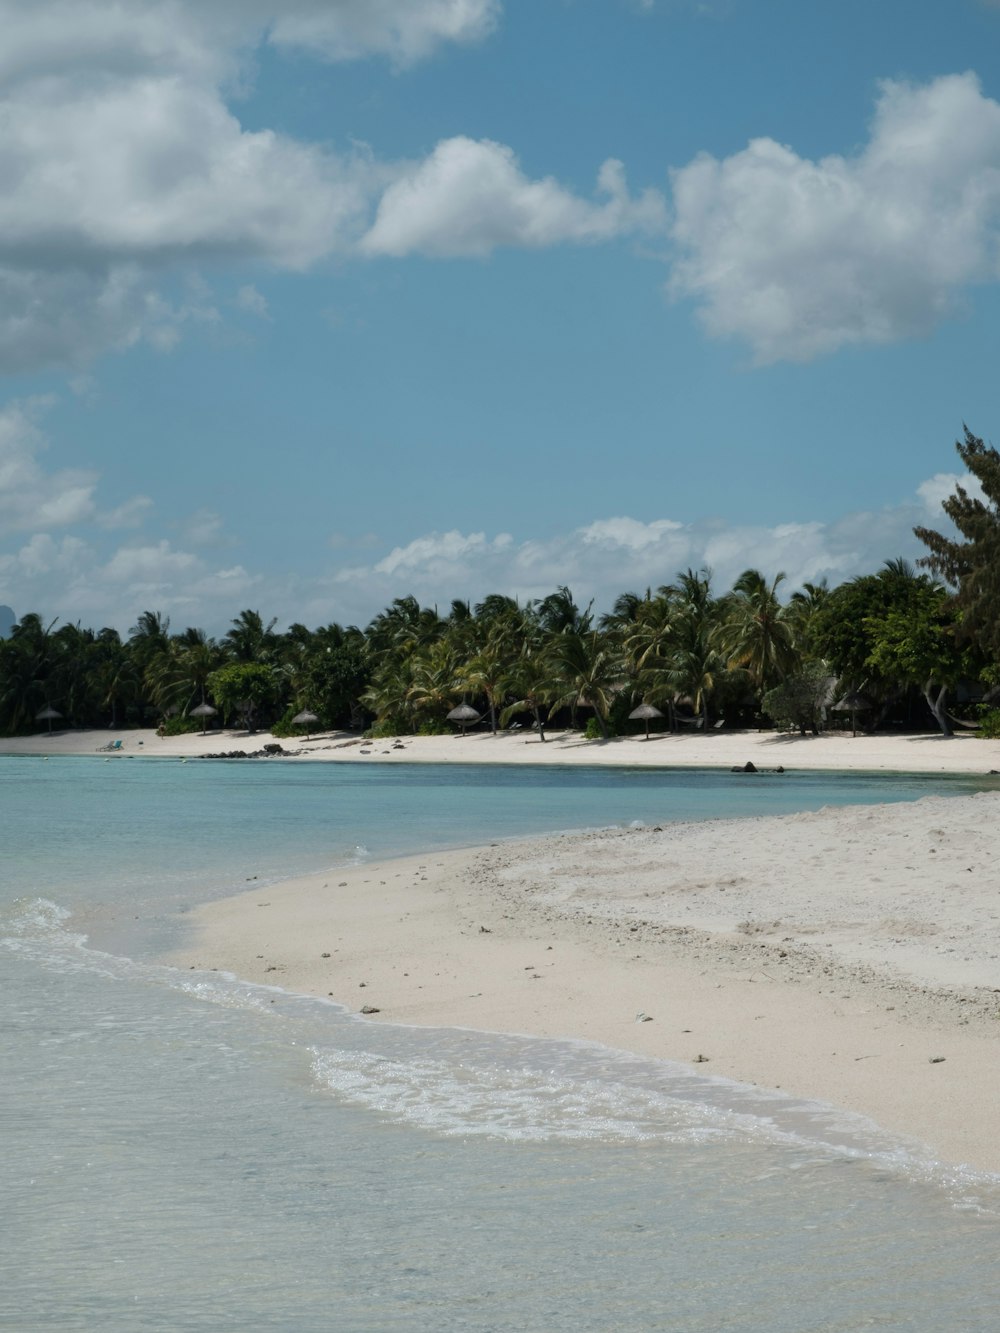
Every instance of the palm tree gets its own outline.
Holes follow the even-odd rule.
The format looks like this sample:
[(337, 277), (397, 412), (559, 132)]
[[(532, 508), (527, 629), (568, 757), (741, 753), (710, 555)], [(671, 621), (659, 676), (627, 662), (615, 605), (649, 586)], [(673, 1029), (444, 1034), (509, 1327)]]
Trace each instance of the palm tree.
[(459, 661), (448, 640), (439, 640), (415, 655), (411, 661), (412, 674), (410, 687), (407, 691), (407, 699), (415, 714), (441, 719), (463, 691), (458, 678)]
[(172, 641), (173, 696), (171, 701), (186, 715), (193, 706), (207, 703), (208, 678), (223, 662), (223, 652), (219, 644), (202, 630), (190, 628), (183, 635)]
[(492, 733), (497, 734), (498, 709), (503, 700), (509, 666), (509, 660), (501, 639), (495, 636), (490, 638), (478, 653), (457, 667), (455, 678), (461, 690), (486, 697)]
[(279, 638), (273, 631), (278, 618), (272, 618), (265, 627), (259, 611), (245, 609), (231, 623), (232, 627), (224, 637), (223, 643), (230, 656), (237, 662), (272, 664), (279, 645)]
[(135, 661), (121, 641), (117, 631), (112, 628), (103, 628), (98, 635), (94, 653), (94, 677), (100, 703), (103, 708), (110, 709), (110, 727), (117, 728), (119, 724), (118, 711), (120, 706), (126, 706), (138, 698), (141, 684), (139, 671)]
[(169, 619), (158, 612), (143, 611), (131, 629), (127, 647), (137, 667), (140, 679), (140, 690), (136, 700), (140, 723), (143, 721), (148, 702), (155, 703), (157, 690), (155, 682), (158, 671), (163, 669), (162, 658), (170, 654)]
[(436, 610), (421, 607), (414, 596), (395, 599), (388, 609), (378, 614), (368, 627), (367, 636), (371, 650), (377, 656), (385, 652), (408, 653), (423, 645), (434, 641), (444, 632), (445, 624), (439, 617)]
[(580, 704), (593, 707), (602, 738), (607, 739), (607, 718), (613, 697), (623, 678), (623, 663), (620, 655), (600, 631), (578, 632), (566, 630), (551, 641), (550, 659), (556, 681), (556, 696), (552, 702), (552, 709)]
[(413, 682), (413, 658), (400, 658), (387, 656), (377, 670), (370, 683), (360, 696), (359, 701), (364, 708), (375, 715), (376, 725), (383, 728), (389, 726), (394, 732), (407, 732), (412, 725), (413, 709), (410, 692)]
[(792, 593), (786, 611), (786, 619), (792, 631), (793, 641), (802, 660), (813, 659), (817, 656), (815, 642), (820, 614), (830, 594), (825, 577), (818, 584), (804, 583), (801, 589)]
[(36, 613), (29, 613), (13, 626), (10, 639), (0, 640), (0, 724), (10, 735), (32, 729), (36, 712), (46, 704), (51, 662), (49, 635), (55, 620), (46, 627)]
[(503, 688), (506, 694), (514, 696), (514, 701), (508, 704), (500, 716), (500, 724), (506, 727), (516, 714), (527, 711), (532, 714), (541, 742), (545, 743), (544, 725), (541, 710), (557, 692), (557, 685), (553, 677), (551, 668), (543, 652), (525, 641), (517, 658), (510, 663), (503, 679)]
[(777, 587), (786, 577), (781, 571), (769, 585), (760, 571), (749, 569), (740, 574), (724, 604), (723, 618), (718, 635), (719, 646), (730, 667), (744, 669), (759, 694), (781, 682), (794, 667), (797, 660), (791, 625), (777, 596)]
[(582, 635), (591, 629), (593, 618), (591, 613), (592, 601), (582, 613), (574, 600), (570, 588), (561, 585), (556, 591), (537, 603), (534, 608), (536, 617), (544, 633), (553, 635), (568, 631)]
[(671, 726), (673, 730), (673, 691), (666, 674), (670, 670), (675, 626), (679, 611), (676, 601), (660, 592), (655, 598), (648, 594), (634, 609), (631, 619), (624, 624), (620, 632), (624, 652), (632, 673), (636, 693), (640, 694), (644, 702), (666, 704)]
[[(708, 728), (708, 701), (726, 669), (725, 661), (714, 646), (711, 634), (706, 634), (694, 615), (681, 615), (676, 624), (669, 664), (660, 679), (660, 690), (670, 692), (675, 701), (689, 699), (695, 712), (701, 715), (703, 730)], [(657, 694), (655, 689), (650, 692), (650, 701), (657, 702)]]

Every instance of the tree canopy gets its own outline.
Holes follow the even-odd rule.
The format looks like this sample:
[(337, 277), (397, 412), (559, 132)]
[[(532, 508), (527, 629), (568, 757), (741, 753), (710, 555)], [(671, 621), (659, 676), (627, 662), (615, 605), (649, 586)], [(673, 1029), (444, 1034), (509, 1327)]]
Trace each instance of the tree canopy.
[(983, 499), (975, 495), (959, 483), (954, 493), (942, 502), (942, 508), (962, 538), (955, 538), (926, 527), (915, 527), (915, 535), (929, 548), (930, 554), (922, 558), (921, 564), (943, 578), (954, 591), (955, 604), (961, 616), (959, 635), (966, 640), (972, 640), (994, 657), (1000, 654), (1000, 454), (965, 427), (964, 439), (956, 442), (956, 449), (964, 465), (980, 485)]
[(983, 697), (978, 683), (1000, 681), (1000, 454), (967, 431), (958, 453), (981, 489), (960, 485), (942, 505), (956, 532), (915, 529), (929, 550), (920, 572), (900, 558), (833, 588), (814, 582), (782, 596), (784, 576), (747, 568), (728, 591), (714, 589), (710, 571), (686, 569), (658, 587), (621, 593), (603, 616), (565, 585), (526, 603), (498, 591), (477, 602), (453, 599), (444, 615), (408, 594), (397, 597), (365, 627), (291, 624), (283, 633), (256, 609), (240, 610), (220, 640), (194, 627), (172, 632), (169, 617), (156, 610), (139, 611), (126, 642), (114, 629), (48, 622), (36, 613), (26, 614), (0, 642), (0, 732), (29, 732), (49, 707), (73, 727), (159, 724), (175, 731), (201, 725), (191, 710), (209, 703), (226, 718), (292, 735), (297, 711), (315, 712), (322, 727), (368, 726), (377, 734), (451, 730), (447, 715), (460, 701), (470, 703), (495, 729), (514, 724), (544, 727), (589, 721), (601, 736), (634, 727), (628, 717), (638, 703), (654, 703), (665, 715), (662, 726), (708, 728), (714, 718), (745, 726), (766, 719), (804, 729), (823, 725), (831, 697), (860, 692), (872, 704), (865, 723), (874, 728), (894, 709), (897, 720), (950, 727), (948, 699)]

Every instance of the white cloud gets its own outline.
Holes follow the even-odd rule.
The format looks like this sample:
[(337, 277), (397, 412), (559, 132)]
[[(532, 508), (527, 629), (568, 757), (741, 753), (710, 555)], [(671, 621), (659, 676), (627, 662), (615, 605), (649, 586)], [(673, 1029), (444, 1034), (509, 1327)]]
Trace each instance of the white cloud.
[(513, 541), (509, 534), (501, 534), (489, 542), (483, 533), (464, 535), (455, 530), (442, 534), (435, 533), (413, 541), (404, 547), (397, 547), (374, 566), (375, 573), (391, 578), (417, 571), (422, 574), (430, 570), (442, 571), (455, 568), (470, 559), (481, 559), (508, 549)]
[(89, 519), (95, 513), (93, 495), (98, 479), (96, 473), (88, 470), (64, 469), (46, 474), (36, 456), (46, 448), (46, 440), (38, 424), (38, 417), (47, 405), (46, 399), (12, 404), (0, 411), (0, 527), (8, 531), (63, 527)]
[[(144, 342), (169, 351), (190, 324), (221, 318), (207, 290), (170, 300), (164, 293), (191, 267), (245, 261), (300, 271), (331, 255), (484, 255), (496, 247), (595, 242), (665, 227), (664, 200), (655, 192), (630, 196), (621, 164), (611, 159), (599, 171), (596, 200), (583, 199), (550, 177), (530, 179), (506, 145), (457, 137), (442, 141), (423, 162), (381, 163), (364, 146), (341, 151), (242, 125), (234, 109), (252, 77), (254, 55), (265, 45), (334, 61), (381, 55), (401, 66), (431, 55), (443, 45), (483, 40), (494, 30), (502, 10), (498, 0), (198, 0), (42, 0), (0, 0), (0, 283), (0, 373), (66, 365), (78, 370), (100, 354)], [(266, 297), (249, 284), (238, 291), (235, 305), (249, 314), (267, 316)]]
[[(453, 531), (424, 534), (362, 564), (357, 558), (317, 576), (271, 575), (239, 563), (220, 565), (201, 554), (156, 536), (106, 551), (99, 528), (90, 537), (74, 531), (59, 537), (36, 530), (18, 544), (0, 542), (0, 600), (22, 615), (28, 610), (94, 625), (113, 624), (126, 632), (141, 609), (155, 608), (181, 622), (221, 633), (241, 607), (248, 605), (311, 625), (337, 621), (364, 625), (394, 598), (412, 593), (422, 604), (446, 607), (455, 597), (476, 601), (495, 591), (526, 600), (543, 597), (564, 583), (584, 602), (606, 611), (622, 591), (644, 592), (670, 582), (685, 568), (712, 567), (717, 591), (724, 592), (744, 569), (755, 566), (771, 577), (781, 569), (788, 575), (786, 590), (827, 577), (832, 584), (879, 568), (888, 557), (918, 558), (925, 550), (912, 534), (913, 524), (926, 523), (931, 496), (947, 493), (954, 478), (940, 476), (925, 482), (904, 502), (875, 512), (853, 512), (832, 523), (792, 522), (770, 526), (734, 525), (708, 518), (686, 523), (667, 518), (645, 521), (619, 514), (541, 539)], [(934, 527), (947, 525), (939, 510)]]
[(964, 287), (1000, 277), (1000, 104), (984, 96), (974, 74), (941, 77), (922, 87), (890, 81), (882, 85), (868, 143), (855, 155), (809, 160), (769, 138), (754, 139), (745, 150), (721, 161), (705, 153), (673, 174), (674, 236), (678, 253), (670, 286), (674, 296), (693, 298), (709, 334), (747, 340), (758, 362), (805, 360), (853, 343), (880, 343), (923, 334), (959, 306)]
[(683, 531), (683, 524), (670, 520), (657, 520), (647, 523), (624, 516), (595, 522), (580, 530), (580, 535), (585, 544), (598, 543), (639, 551), (651, 546), (659, 545), (665, 536)]
[(162, 540), (152, 545), (121, 547), (104, 567), (101, 573), (101, 578), (112, 583), (128, 584), (143, 589), (164, 589), (170, 586), (175, 578), (190, 574), (197, 564), (197, 558), (192, 554), (174, 550), (168, 541)]
[(498, 0), (279, 0), (129, 0), (126, 5), (117, 0), (0, 0), (4, 39), (0, 52), (0, 83), (52, 72), (100, 78), (119, 75), (123, 70), (192, 75), (205, 82), (237, 81), (248, 52), (261, 43), (301, 50), (332, 62), (386, 56), (402, 65), (428, 57), (446, 43), (473, 43), (488, 37), (497, 25), (503, 8)]
[(361, 251), (373, 255), (485, 256), (499, 246), (541, 247), (564, 242), (588, 243), (638, 231), (651, 231), (665, 226), (665, 208), (662, 198), (652, 190), (635, 199), (629, 195), (621, 162), (605, 161), (598, 176), (598, 192), (603, 202), (593, 203), (580, 199), (550, 177), (533, 181), (523, 173), (512, 150), (503, 144), (459, 136), (440, 142), (428, 158), (402, 171), (383, 193), (373, 226), (361, 242)]
[(273, 45), (304, 47), (331, 60), (355, 59), (369, 54), (383, 54), (404, 65), (427, 57), (445, 42), (468, 43), (480, 41), (493, 31), (502, 12), (499, 0), (373, 0), (341, 0), (337, 3), (305, 3), (300, 0), (287, 7), (289, 12), (277, 12), (267, 38)]
[(686, 524), (669, 518), (646, 522), (626, 516), (602, 519), (546, 539), (515, 540), (508, 534), (447, 532), (426, 534), (369, 565), (354, 564), (315, 581), (307, 593), (306, 612), (316, 621), (363, 623), (395, 597), (411, 593), (424, 604), (446, 606), (455, 596), (475, 601), (492, 592), (502, 592), (525, 601), (544, 596), (566, 583), (584, 603), (593, 598), (598, 609), (608, 609), (621, 591), (643, 592), (671, 582), (683, 568), (712, 568), (716, 590), (724, 592), (744, 569), (755, 566), (770, 576), (785, 570), (788, 590), (827, 577), (832, 584), (879, 568), (885, 560), (900, 555), (913, 560), (924, 552), (911, 529), (927, 518), (922, 491), (902, 503), (879, 511), (849, 514), (834, 523), (793, 522), (769, 526), (731, 525), (709, 518)]
[(978, 478), (969, 472), (963, 474), (939, 473), (921, 484), (917, 489), (917, 493), (923, 502), (929, 514), (940, 518), (942, 502), (954, 494), (957, 486), (961, 486), (969, 496), (987, 503), (987, 499)]

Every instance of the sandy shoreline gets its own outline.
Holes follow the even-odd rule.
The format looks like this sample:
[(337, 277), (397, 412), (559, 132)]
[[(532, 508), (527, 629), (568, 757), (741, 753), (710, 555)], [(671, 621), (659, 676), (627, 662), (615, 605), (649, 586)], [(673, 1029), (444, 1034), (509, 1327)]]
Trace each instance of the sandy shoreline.
[[(579, 834), (392, 861), (295, 881), (203, 907), (190, 917), (193, 938), (176, 965), (212, 968), (378, 1010), (375, 1019), (589, 1039), (639, 1054), (701, 1064), (707, 1072), (857, 1110), (888, 1129), (925, 1143), (944, 1160), (1000, 1172), (996, 1119), (1000, 1101), (1000, 885), (1000, 793), (787, 816)], [(589, 743), (576, 734), (555, 734), (545, 745), (526, 735), (404, 738), (400, 747), (336, 734), (280, 744), (300, 762), (574, 764), (730, 767), (751, 760), (757, 767), (971, 774), (1000, 769), (1000, 742), (961, 736), (796, 737), (725, 732)], [(113, 735), (125, 741), (116, 763), (141, 755), (178, 760), (221, 750), (258, 749), (273, 738), (233, 733), (160, 739), (149, 732), (76, 732), (0, 741), (0, 754), (92, 755)]]
[(113, 763), (129, 757), (189, 758), (234, 750), (255, 751), (267, 744), (280, 744), (294, 760), (351, 763), (438, 763), (567, 764), (669, 767), (730, 767), (750, 761), (761, 768), (809, 769), (944, 773), (984, 773), (1000, 769), (1000, 740), (982, 740), (967, 732), (946, 739), (934, 734), (883, 734), (853, 737), (840, 731), (817, 737), (750, 731), (725, 731), (654, 736), (648, 743), (641, 737), (616, 738), (606, 742), (585, 740), (579, 732), (553, 732), (543, 745), (534, 734), (474, 732), (464, 737), (402, 737), (397, 744), (390, 740), (364, 742), (352, 733), (323, 733), (307, 740), (273, 738), (270, 733), (216, 732), (159, 738), (153, 729), (126, 731), (70, 731), (0, 739), (0, 755), (94, 755), (112, 740), (122, 740), (122, 752), (108, 757)]
[(885, 1128), (920, 1141), (944, 1161), (1000, 1172), (996, 1117), (1000, 1102), (1000, 899), (996, 884), (1000, 793), (869, 808), (829, 809), (813, 814), (579, 834), (390, 861), (296, 881), (197, 909), (190, 947), (170, 961), (182, 966), (229, 970), (240, 976), (375, 1009), (379, 1020), (592, 1039), (616, 1048), (699, 1065), (703, 1071), (860, 1111)]

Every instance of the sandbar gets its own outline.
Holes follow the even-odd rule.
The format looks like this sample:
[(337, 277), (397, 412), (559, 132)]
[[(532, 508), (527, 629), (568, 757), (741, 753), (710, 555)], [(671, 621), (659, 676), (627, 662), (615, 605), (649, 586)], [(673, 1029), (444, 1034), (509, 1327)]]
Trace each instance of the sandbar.
[[(247, 979), (332, 998), (383, 1021), (586, 1039), (854, 1111), (925, 1146), (941, 1161), (1000, 1173), (1000, 1043), (1000, 792), (776, 817), (719, 820), (568, 834), (340, 869), (203, 906), (192, 915), (186, 947), (169, 961), (178, 966), (227, 970)], [(983, 746), (963, 738), (955, 751)]]

